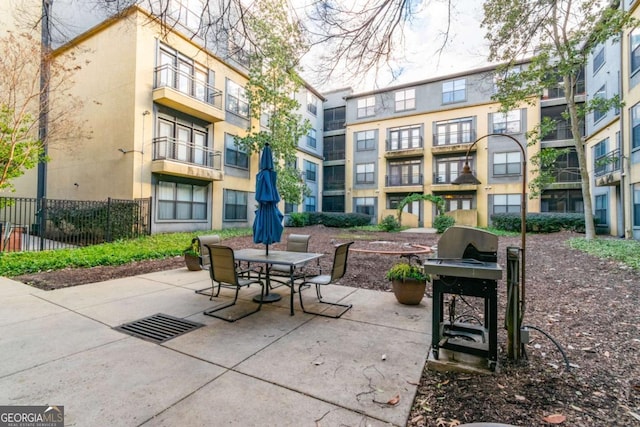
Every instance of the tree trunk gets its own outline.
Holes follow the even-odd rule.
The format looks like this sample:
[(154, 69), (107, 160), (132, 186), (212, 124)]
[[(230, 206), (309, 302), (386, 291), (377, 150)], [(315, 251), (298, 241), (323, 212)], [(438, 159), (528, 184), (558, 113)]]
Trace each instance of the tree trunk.
[(588, 170), (586, 155), (586, 145), (580, 132), (579, 119), (576, 106), (574, 90), (572, 85), (568, 76), (564, 76), (564, 85), (565, 97), (569, 112), (571, 124), (571, 129), (578, 159), (584, 210), (585, 226), (585, 239), (590, 240), (595, 239), (595, 228), (592, 205), (591, 194), (591, 182)]

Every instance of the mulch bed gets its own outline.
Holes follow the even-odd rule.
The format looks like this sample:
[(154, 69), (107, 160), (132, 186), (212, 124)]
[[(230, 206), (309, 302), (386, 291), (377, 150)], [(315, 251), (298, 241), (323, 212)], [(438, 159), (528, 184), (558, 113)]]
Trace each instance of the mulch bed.
[[(497, 422), (523, 426), (547, 426), (556, 424), (568, 426), (640, 426), (640, 273), (615, 262), (601, 259), (569, 248), (567, 240), (581, 235), (563, 232), (550, 235), (527, 235), (527, 256), (526, 309), (524, 323), (543, 330), (553, 338), (567, 355), (571, 367), (567, 371), (561, 352), (550, 339), (533, 329), (531, 343), (526, 346), (526, 359), (515, 364), (505, 357), (506, 331), (499, 329), (499, 369), (494, 375), (475, 375), (424, 371), (407, 425), (412, 426), (452, 426), (472, 422)], [(352, 248), (390, 247), (400, 250), (408, 244), (431, 246), (437, 243), (439, 235), (416, 233), (361, 233), (317, 226), (285, 230), (311, 236), (310, 250), (327, 254), (322, 260), (323, 267), (329, 269), (335, 243), (354, 241)], [(122, 266), (62, 270), (21, 276), (16, 279), (43, 289), (54, 289), (175, 268), (185, 268), (182, 256), (169, 259), (138, 262)], [(399, 256), (359, 253), (352, 252), (342, 285), (385, 291), (390, 291), (390, 283), (383, 278), (386, 271)], [(505, 268), (506, 247), (521, 245), (519, 237), (500, 237), (499, 263)], [(499, 326), (504, 324), (506, 290), (504, 280), (499, 282)], [(257, 247), (249, 236), (224, 241), (234, 248)], [(273, 249), (283, 248), (285, 244), (279, 242)]]

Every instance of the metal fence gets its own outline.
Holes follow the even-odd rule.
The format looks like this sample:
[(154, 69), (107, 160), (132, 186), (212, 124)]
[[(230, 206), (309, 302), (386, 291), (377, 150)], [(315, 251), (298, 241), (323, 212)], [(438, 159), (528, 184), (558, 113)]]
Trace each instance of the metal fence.
[(121, 239), (128, 239), (150, 234), (151, 214), (151, 199), (123, 200), (110, 198), (103, 201), (84, 201), (26, 198), (0, 197), (0, 251), (37, 251), (93, 245)]

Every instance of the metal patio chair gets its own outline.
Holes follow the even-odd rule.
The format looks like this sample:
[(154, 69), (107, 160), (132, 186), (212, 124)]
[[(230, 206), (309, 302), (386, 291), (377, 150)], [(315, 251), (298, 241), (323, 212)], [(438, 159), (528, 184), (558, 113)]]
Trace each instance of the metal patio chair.
[[(299, 291), (300, 304), (303, 312), (333, 318), (339, 318), (351, 308), (352, 304), (344, 304), (333, 302), (323, 301), (320, 286), (332, 284), (342, 278), (346, 271), (349, 248), (354, 242), (339, 244), (335, 250), (332, 269), (329, 274), (322, 274), (321, 270), (318, 275), (311, 277), (305, 277), (299, 286)], [(314, 284), (319, 303), (343, 308), (338, 315), (334, 315), (326, 314), (322, 312), (315, 312), (309, 311), (304, 308), (302, 294), (302, 289), (310, 287)]]
[(229, 322), (233, 322), (255, 313), (261, 309), (262, 303), (261, 300), (257, 309), (243, 314), (237, 317), (232, 318), (216, 314), (215, 313), (235, 305), (237, 301), (240, 288), (244, 287), (248, 287), (253, 284), (259, 284), (261, 287), (261, 295), (264, 295), (265, 289), (264, 284), (261, 279), (261, 275), (254, 279), (241, 277), (242, 271), (238, 271), (233, 249), (227, 246), (217, 245), (206, 245), (209, 251), (210, 265), (209, 271), (212, 282), (212, 288), (217, 284), (218, 289), (214, 296), (213, 291), (210, 300), (219, 295), (221, 286), (223, 287), (235, 289), (235, 295), (232, 302), (204, 311), (205, 315), (215, 317)]
[[(269, 267), (269, 272), (272, 279), (281, 284), (275, 287), (276, 288), (289, 283), (304, 276), (304, 269), (305, 265), (295, 266), (289, 266), (274, 264)], [(286, 251), (293, 252), (308, 252), (308, 248), (311, 235), (289, 234), (287, 238)], [(270, 289), (275, 289), (272, 285)], [(273, 279), (274, 275), (277, 278)], [(286, 277), (285, 281), (282, 280)]]
[[(218, 244), (221, 240), (219, 235), (201, 235), (203, 236), (198, 236), (192, 239), (192, 243), (196, 244), (199, 255), (199, 264), (203, 270), (210, 270), (210, 263), (209, 250), (206, 245), (213, 244)], [(195, 293), (204, 295), (208, 296), (212, 296), (214, 291), (214, 286), (213, 283), (211, 288), (208, 287), (196, 290)], [(206, 292), (211, 289), (210, 293)]]

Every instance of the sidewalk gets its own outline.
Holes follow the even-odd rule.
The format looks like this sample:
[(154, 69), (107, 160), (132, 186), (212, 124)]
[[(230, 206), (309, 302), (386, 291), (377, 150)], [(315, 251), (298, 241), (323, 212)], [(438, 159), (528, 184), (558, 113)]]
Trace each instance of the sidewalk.
[[(0, 355), (0, 405), (64, 405), (65, 425), (86, 426), (106, 425), (115, 426), (178, 426), (257, 425), (264, 426), (405, 425), (429, 350), (431, 323), (431, 300), (426, 298), (419, 307), (400, 306), (391, 293), (330, 285), (322, 295), (328, 300), (341, 299), (355, 306), (340, 319), (330, 319), (301, 313), (296, 295), (296, 316), (288, 316), (288, 288), (276, 289), (284, 298), (275, 304), (263, 305), (262, 311), (231, 324), (201, 314), (218, 303), (193, 291), (210, 285), (207, 272), (189, 272), (185, 268), (51, 291), (43, 291), (0, 277)], [(112, 327), (160, 313), (205, 324), (199, 328), (158, 345), (120, 332)], [(244, 308), (252, 304), (252, 289), (241, 290)], [(303, 293), (310, 304), (316, 299), (314, 290)], [(396, 405), (386, 404), (395, 397), (400, 399)]]

